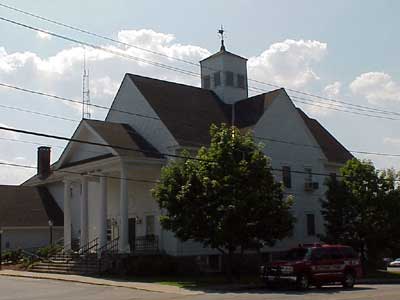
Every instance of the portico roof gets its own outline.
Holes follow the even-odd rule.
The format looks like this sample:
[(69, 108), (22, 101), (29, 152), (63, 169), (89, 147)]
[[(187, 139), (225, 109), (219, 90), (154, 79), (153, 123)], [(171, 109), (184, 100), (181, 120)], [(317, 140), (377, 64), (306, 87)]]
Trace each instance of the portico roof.
[(63, 212), (45, 187), (36, 187), (12, 186), (2, 185), (0, 188), (0, 227), (49, 227), (48, 221), (51, 220), (54, 226), (63, 226)]

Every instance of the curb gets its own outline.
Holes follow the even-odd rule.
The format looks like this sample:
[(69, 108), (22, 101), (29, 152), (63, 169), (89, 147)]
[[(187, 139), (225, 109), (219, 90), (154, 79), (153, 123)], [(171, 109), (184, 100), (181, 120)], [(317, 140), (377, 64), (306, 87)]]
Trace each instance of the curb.
[(59, 281), (79, 283), (92, 285), (113, 287), (126, 288), (136, 290), (140, 290), (150, 292), (161, 293), (178, 294), (187, 296), (194, 295), (200, 295), (205, 293), (203, 292), (195, 292), (187, 290), (180, 288), (175, 288), (178, 290), (172, 291), (167, 291), (160, 289), (153, 289), (144, 287), (136, 286), (131, 286), (117, 283), (97, 282), (90, 281), (84, 280), (80, 280), (77, 278), (64, 278), (48, 276), (38, 275), (44, 273), (39, 273), (33, 276), (29, 274), (13, 274), (4, 272), (3, 274), (0, 270), (0, 276), (15, 277), (25, 278), (38, 279), (42, 279)]
[(356, 284), (400, 284), (400, 279), (392, 278), (382, 279), (376, 278), (372, 278), (370, 279), (360, 279), (356, 281)]

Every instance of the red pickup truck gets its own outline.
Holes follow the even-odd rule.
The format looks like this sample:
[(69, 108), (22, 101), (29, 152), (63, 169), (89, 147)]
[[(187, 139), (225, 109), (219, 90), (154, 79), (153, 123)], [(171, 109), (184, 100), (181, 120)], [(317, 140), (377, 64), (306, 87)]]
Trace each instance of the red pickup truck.
[(281, 259), (264, 265), (260, 268), (262, 280), (268, 285), (278, 281), (290, 281), (295, 282), (299, 289), (307, 289), (311, 284), (320, 287), (326, 284), (340, 283), (346, 288), (351, 288), (354, 286), (356, 279), (362, 275), (362, 270), (360, 260), (357, 254), (351, 247), (342, 245), (326, 245), (314, 244), (290, 249)]

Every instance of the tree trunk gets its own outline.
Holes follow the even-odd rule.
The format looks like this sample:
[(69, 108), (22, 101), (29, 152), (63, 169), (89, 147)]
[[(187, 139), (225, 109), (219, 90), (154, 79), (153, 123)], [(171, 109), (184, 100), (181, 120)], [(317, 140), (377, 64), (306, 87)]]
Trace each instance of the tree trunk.
[(241, 247), (240, 258), (238, 266), (237, 275), (238, 280), (240, 280), (241, 276), (242, 269), (243, 265), (244, 251), (244, 249), (243, 244)]
[(233, 282), (232, 270), (233, 258), (233, 250), (231, 249), (227, 250), (229, 251), (227, 256), (226, 273), (227, 279), (229, 283)]

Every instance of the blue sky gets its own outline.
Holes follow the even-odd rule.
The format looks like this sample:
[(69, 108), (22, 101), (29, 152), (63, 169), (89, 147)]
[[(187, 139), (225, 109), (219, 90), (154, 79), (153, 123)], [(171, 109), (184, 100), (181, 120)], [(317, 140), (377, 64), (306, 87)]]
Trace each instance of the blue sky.
[[(192, 61), (196, 61), (217, 50), (219, 43), (216, 31), (222, 23), (227, 31), (226, 43), (228, 50), (249, 58), (249, 77), (271, 83), (353, 103), (399, 112), (400, 96), (400, 43), (398, 39), (400, 1), (246, 1), (242, 0), (232, 1), (60, 1), (38, 0), (34, 1), (0, 0), (2, 3), (139, 46)], [(12, 84), (77, 99), (81, 98), (82, 47), (68, 42), (44, 36), (40, 37), (37, 33), (0, 21), (0, 82)], [(349, 114), (324, 108), (297, 103), (311, 116), (316, 118), (349, 149), (395, 153), (400, 153), (399, 122)], [(93, 50), (87, 49), (91, 78), (92, 102), (109, 106), (124, 73), (129, 72), (197, 85), (199, 80), (184, 75), (139, 64)], [(75, 119), (80, 119), (79, 107), (0, 88), (1, 105), (10, 105)], [(0, 108), (0, 124), (62, 135), (71, 135), (77, 123), (47, 118)], [(134, 49), (123, 49), (117, 45), (80, 34), (0, 7), (1, 16), (114, 49), (127, 51), (133, 55), (196, 71), (193, 67), (171, 60), (149, 55)], [(35, 165), (36, 145), (0, 140), (1, 161)], [(0, 167), (0, 184), (16, 184), (27, 178), (33, 171)], [(360, 156), (374, 161), (379, 168), (392, 167), (400, 169), (398, 158), (371, 156)], [(46, 140), (0, 132), (0, 137), (42, 143)], [(100, 119), (104, 117), (104, 112), (94, 110), (93, 115)], [(53, 160), (58, 158), (61, 148), (54, 147)], [(63, 143), (56, 141), (45, 142), (61, 147)], [(269, 86), (258, 86), (270, 90)]]

